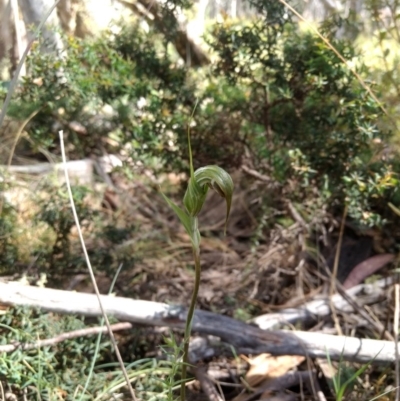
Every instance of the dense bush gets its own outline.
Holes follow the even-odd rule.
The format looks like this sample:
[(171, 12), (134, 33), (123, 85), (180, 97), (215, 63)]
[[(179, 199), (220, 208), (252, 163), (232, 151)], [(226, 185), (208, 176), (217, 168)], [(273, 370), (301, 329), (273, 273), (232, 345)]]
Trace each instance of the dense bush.
[[(276, 179), (283, 181), (296, 175), (304, 186), (315, 185), (326, 192), (330, 201), (348, 201), (350, 208), (350, 215), (360, 221), (370, 224), (380, 223), (380, 216), (372, 211), (371, 205), (376, 198), (388, 195), (397, 185), (391, 166), (375, 156), (381, 150), (374, 143), (383, 143), (388, 140), (389, 133), (380, 131), (377, 126), (382, 111), (366, 92), (349, 69), (326, 45), (321, 39), (310, 33), (297, 30), (290, 24), (284, 24), (280, 30), (269, 27), (261, 21), (246, 27), (226, 23), (214, 27), (213, 36), (209, 43), (220, 56), (215, 66), (216, 74), (222, 76), (234, 87), (240, 87), (247, 92), (246, 101), (242, 106), (242, 117), (253, 129), (253, 135), (249, 137), (248, 145), (255, 153), (257, 161), (267, 160), (272, 167)], [(350, 44), (344, 41), (335, 41), (331, 34), (330, 41), (347, 60), (354, 61), (358, 55)], [(367, 74), (365, 67), (359, 67), (359, 74)]]
[[(181, 170), (187, 168), (186, 134), (188, 118), (196, 106), (191, 132), (196, 163), (203, 164), (217, 163), (226, 168), (240, 167), (246, 148), (250, 152), (252, 164), (258, 169), (272, 171), (273, 177), (283, 183), (293, 179), (298, 181), (298, 190), (291, 196), (300, 201), (308, 195), (310, 186), (316, 187), (330, 204), (348, 202), (350, 215), (358, 221), (371, 225), (383, 222), (381, 212), (398, 186), (391, 164), (379, 157), (380, 147), (388, 140), (389, 132), (382, 132), (377, 127), (382, 111), (365, 91), (352, 73), (321, 39), (311, 33), (300, 31), (280, 3), (259, 0), (252, 3), (260, 12), (260, 19), (236, 24), (228, 20), (213, 27), (207, 40), (215, 56), (210, 75), (207, 71), (192, 71), (181, 65), (169, 47), (170, 40), (152, 31), (146, 33), (138, 26), (122, 28), (120, 33), (106, 36), (94, 41), (68, 39), (67, 56), (56, 59), (33, 52), (28, 61), (29, 75), (25, 78), (11, 113), (21, 116), (21, 109), (28, 116), (33, 109), (39, 111), (30, 126), (30, 135), (35, 144), (57, 153), (57, 130), (61, 128), (67, 133), (72, 158), (106, 151), (125, 154), (125, 162), (131, 165), (139, 159), (157, 158), (163, 170)], [(334, 40), (334, 25), (325, 24), (325, 34), (346, 60), (353, 62), (360, 58), (350, 42)], [(368, 77), (367, 69), (359, 63), (358, 73)], [(71, 121), (80, 123), (79, 130)]]
[[(6, 274), (10, 272), (10, 270), (16, 271), (17, 270), (16, 266), (19, 258), (18, 248), (15, 242), (15, 237), (16, 235), (15, 228), (17, 220), (17, 212), (2, 194), (0, 197), (0, 268), (0, 274)], [(5, 181), (0, 183), (0, 192), (6, 191), (8, 186)]]

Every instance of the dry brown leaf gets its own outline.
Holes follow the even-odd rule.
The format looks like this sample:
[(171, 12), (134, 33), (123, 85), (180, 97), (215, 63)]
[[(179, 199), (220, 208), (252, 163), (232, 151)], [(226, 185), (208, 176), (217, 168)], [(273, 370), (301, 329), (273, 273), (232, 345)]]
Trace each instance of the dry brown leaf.
[(0, 304), (0, 315), (3, 315), (7, 313), (9, 309), (9, 306), (4, 304)]
[(254, 387), (267, 380), (279, 377), (285, 374), (289, 371), (297, 366), (304, 361), (305, 357), (301, 356), (272, 356), (269, 354), (261, 354), (253, 358), (242, 357), (250, 364), (250, 368), (245, 377), (247, 382), (250, 387)]
[(336, 375), (337, 371), (326, 359), (318, 358), (316, 361), (316, 362), (320, 368), (323, 374), (327, 379), (331, 379)]

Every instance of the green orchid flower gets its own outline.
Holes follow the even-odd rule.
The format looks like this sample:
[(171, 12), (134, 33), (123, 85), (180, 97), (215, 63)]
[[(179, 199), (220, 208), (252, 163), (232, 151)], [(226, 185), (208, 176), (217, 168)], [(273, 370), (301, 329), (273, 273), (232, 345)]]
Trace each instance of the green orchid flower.
[(192, 323), (200, 282), (201, 267), (200, 266), (200, 241), (201, 237), (198, 227), (198, 216), (203, 207), (209, 188), (215, 191), (226, 200), (225, 235), (227, 228), (227, 224), (231, 208), (232, 198), (234, 186), (231, 176), (223, 169), (216, 165), (211, 165), (200, 168), (194, 171), (190, 139), (190, 129), (188, 129), (188, 141), (190, 168), (190, 177), (187, 189), (184, 196), (183, 201), (185, 209), (181, 208), (177, 205), (164, 194), (162, 195), (168, 204), (173, 210), (183, 225), (191, 240), (195, 265), (195, 280), (193, 293), (187, 316), (184, 339), (183, 361), (182, 368), (182, 379), (180, 400), (185, 401), (185, 385), (188, 362), (189, 341), (191, 332)]

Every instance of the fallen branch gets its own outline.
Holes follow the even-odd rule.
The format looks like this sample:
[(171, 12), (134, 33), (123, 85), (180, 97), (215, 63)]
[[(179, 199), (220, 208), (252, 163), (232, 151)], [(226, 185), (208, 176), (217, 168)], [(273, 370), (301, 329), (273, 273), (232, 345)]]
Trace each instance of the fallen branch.
[[(315, 321), (331, 314), (331, 304), (338, 312), (345, 313), (355, 312), (354, 306), (350, 303), (341, 294), (334, 294), (331, 300), (326, 296), (318, 299), (314, 299), (298, 307), (283, 309), (276, 313), (272, 313), (264, 314), (252, 319), (252, 323), (264, 330), (277, 328), (284, 325), (294, 325), (300, 322), (307, 323), (311, 321)], [(372, 284), (361, 284), (351, 288), (346, 291), (349, 297), (354, 298), (357, 296), (358, 304), (364, 305), (376, 303), (387, 296), (387, 292), (386, 288), (395, 282), (393, 277), (378, 280), (378, 281)]]
[[(52, 338), (35, 341), (34, 343), (21, 343), (21, 342), (10, 344), (4, 345), (0, 345), (0, 352), (6, 352), (4, 353), (12, 352), (18, 349), (27, 350), (34, 349), (46, 346), (53, 346), (61, 342), (74, 338), (93, 335), (101, 333), (107, 333), (107, 326), (100, 326), (98, 327), (92, 327), (73, 331), (64, 333)], [(112, 331), (126, 330), (132, 328), (132, 324), (128, 322), (122, 322), (115, 324), (111, 325)]]
[[(65, 182), (64, 175), (64, 168), (63, 163), (57, 163), (53, 164), (49, 163), (36, 163), (38, 164), (24, 165), (14, 165), (6, 166), (0, 165), (0, 174), (7, 172), (14, 175), (21, 174), (27, 174), (31, 176), (40, 175), (38, 176), (55, 174), (59, 182), (61, 183)], [(70, 179), (74, 184), (89, 185), (93, 184), (93, 161), (89, 159), (82, 159), (84, 160), (79, 160), (67, 162), (67, 168)]]
[[(325, 358), (328, 353), (332, 360), (344, 360), (365, 363), (373, 360), (374, 363), (385, 363), (395, 361), (395, 342), (344, 337), (340, 337), (318, 333), (294, 331), (264, 331), (259, 328), (231, 318), (206, 311), (197, 310), (193, 320), (193, 331), (198, 333), (217, 336), (224, 342), (230, 344), (236, 348), (236, 352), (249, 354), (270, 353), (274, 355), (298, 355)], [(48, 311), (65, 314), (75, 314), (89, 316), (101, 316), (98, 301), (95, 295), (21, 285), (14, 282), (4, 283), (0, 282), (0, 303), (8, 305), (22, 305), (39, 308)], [(108, 296), (100, 296), (107, 315), (113, 316), (123, 321), (135, 323), (183, 329), (185, 324), (187, 309), (179, 306), (172, 306), (155, 302)]]

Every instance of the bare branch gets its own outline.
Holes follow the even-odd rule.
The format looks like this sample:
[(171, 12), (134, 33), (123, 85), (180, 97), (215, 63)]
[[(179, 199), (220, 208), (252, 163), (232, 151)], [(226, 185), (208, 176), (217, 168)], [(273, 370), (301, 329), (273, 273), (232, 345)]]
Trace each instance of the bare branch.
[[(395, 347), (394, 342), (346, 337), (340, 337), (318, 333), (295, 331), (264, 331), (259, 328), (231, 318), (206, 311), (196, 310), (193, 322), (193, 331), (200, 333), (219, 337), (222, 341), (235, 347), (237, 353), (270, 353), (274, 355), (299, 355), (324, 358), (329, 354), (332, 360), (344, 360), (365, 363), (373, 360), (373, 363), (395, 362)], [(43, 288), (22, 285), (14, 282), (5, 283), (0, 281), (0, 304), (13, 305), (24, 305), (58, 313), (91, 316), (101, 316), (101, 312), (97, 298), (94, 294), (88, 294)], [(183, 329), (186, 321), (187, 309), (179, 306), (171, 306), (162, 303), (101, 295), (102, 304), (107, 315), (116, 317), (122, 321)]]
[(308, 322), (311, 320), (319, 319), (328, 316), (331, 312), (331, 306), (342, 313), (351, 313), (355, 311), (359, 311), (360, 307), (356, 308), (353, 301), (358, 296), (358, 305), (372, 304), (387, 297), (387, 288), (395, 282), (393, 278), (382, 279), (372, 284), (361, 284), (351, 288), (341, 294), (336, 294), (331, 297), (331, 303), (328, 297), (320, 297), (312, 300), (298, 307), (294, 307), (283, 309), (276, 313), (270, 313), (258, 316), (251, 321), (264, 330), (276, 328), (280, 326), (289, 324), (294, 325), (300, 322)]
[[(0, 352), (6, 352), (4, 353), (12, 352), (18, 349), (26, 350), (35, 349), (41, 347), (48, 346), (52, 346), (64, 341), (75, 338), (84, 336), (88, 336), (97, 334), (102, 333), (107, 333), (108, 331), (106, 326), (99, 326), (97, 327), (92, 327), (73, 331), (64, 333), (52, 338), (37, 341), (33, 343), (16, 343), (4, 345), (0, 345)], [(132, 328), (132, 324), (128, 322), (122, 322), (115, 324), (111, 325), (112, 331), (126, 330)]]

